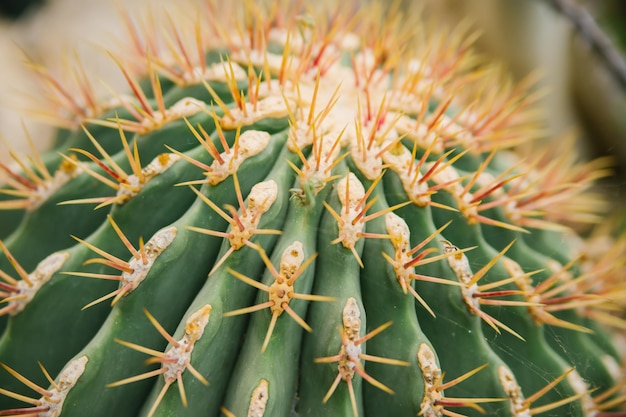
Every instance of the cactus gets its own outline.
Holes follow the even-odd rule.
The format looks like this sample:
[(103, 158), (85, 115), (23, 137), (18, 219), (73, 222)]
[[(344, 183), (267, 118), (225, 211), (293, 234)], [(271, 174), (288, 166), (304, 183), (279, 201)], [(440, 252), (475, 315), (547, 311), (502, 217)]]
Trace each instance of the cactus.
[(41, 76), (56, 90), (47, 97), (63, 109), (52, 116), (60, 127), (55, 150), (0, 167), (5, 180), (0, 207), (4, 209), (0, 261), (0, 395), (0, 415), (69, 416), (472, 416), (607, 416), (624, 414), (626, 374), (618, 343), (623, 328), (625, 239), (613, 234), (605, 214), (606, 203), (591, 189), (597, 180), (611, 174), (607, 158), (578, 163), (571, 148), (543, 137), (532, 77), (516, 85), (470, 50), (474, 34), (466, 28), (436, 31), (399, 8), (384, 9), (380, 4), (304, 7), (284, 1), (266, 7), (247, 2), (211, 3), (191, 20), (171, 17), (168, 31), (141, 30), (128, 18), (132, 49), (124, 58), (114, 57), (128, 83), (130, 94), (116, 93), (113, 100), (96, 99), (87, 77), (78, 66), (79, 96), (38, 67)]

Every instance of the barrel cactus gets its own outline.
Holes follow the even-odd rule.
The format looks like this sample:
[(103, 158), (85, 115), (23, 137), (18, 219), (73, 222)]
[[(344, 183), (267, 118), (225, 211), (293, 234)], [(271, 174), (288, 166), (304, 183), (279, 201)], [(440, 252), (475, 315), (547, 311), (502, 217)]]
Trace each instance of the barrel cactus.
[(436, 29), (398, 7), (306, 4), (284, 1), (262, 5), (251, 2), (210, 2), (192, 18), (170, 18), (164, 29), (128, 22), (130, 51), (113, 55), (129, 85), (128, 93), (114, 92), (109, 100), (95, 97), (88, 76), (76, 65), (77, 93), (38, 66), (59, 126), (55, 150), (2, 165), (0, 287), (0, 415), (61, 416), (473, 416), (600, 416), (623, 415), (625, 376), (619, 338), (623, 329), (625, 244), (602, 210), (607, 206), (592, 185), (610, 172), (608, 159), (578, 162), (571, 144), (544, 138), (531, 78), (515, 85), (470, 49), (474, 34), (469, 28)]

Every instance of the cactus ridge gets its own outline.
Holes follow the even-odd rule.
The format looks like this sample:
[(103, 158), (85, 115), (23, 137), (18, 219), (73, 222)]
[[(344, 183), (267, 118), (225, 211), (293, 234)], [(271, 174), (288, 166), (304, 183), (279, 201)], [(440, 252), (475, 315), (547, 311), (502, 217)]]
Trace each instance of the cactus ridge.
[(542, 120), (537, 116), (533, 74), (516, 85), (470, 50), (476, 34), (463, 25), (451, 31), (436, 30), (394, 4), (305, 6), (285, 0), (261, 5), (244, 0), (225, 4), (210, 0), (188, 25), (188, 17), (168, 15), (164, 30), (140, 26), (124, 14), (131, 42), (124, 58), (111, 53), (131, 91), (99, 100), (79, 61), (73, 71), (78, 94), (42, 67), (29, 63), (49, 88), (42, 98), (58, 108), (35, 113), (58, 126), (56, 145), (52, 151), (1, 164), (0, 291), (0, 415), (70, 416), (380, 416), (616, 416), (624, 414), (626, 373), (619, 338), (625, 328), (624, 237), (608, 231), (607, 204), (592, 188), (596, 181), (611, 174), (608, 158), (579, 163), (571, 152), (543, 144)]

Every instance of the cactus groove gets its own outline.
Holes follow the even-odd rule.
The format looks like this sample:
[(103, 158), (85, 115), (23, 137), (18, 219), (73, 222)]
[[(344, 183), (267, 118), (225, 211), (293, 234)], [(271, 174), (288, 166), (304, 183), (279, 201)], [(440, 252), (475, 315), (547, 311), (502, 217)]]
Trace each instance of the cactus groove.
[(608, 159), (579, 162), (573, 149), (544, 136), (532, 76), (516, 84), (470, 49), (476, 34), (466, 27), (435, 29), (423, 16), (383, 2), (368, 5), (294, 2), (208, 1), (192, 16), (169, 16), (163, 28), (139, 24), (124, 15), (130, 38), (128, 51), (111, 54), (130, 87), (107, 100), (98, 99), (80, 65), (69, 74), (79, 85), (63, 84), (37, 66), (40, 77), (55, 88), (43, 95), (58, 129), (55, 149), (0, 166), (0, 371), (0, 416), (202, 416), (253, 417), (294, 416), (574, 416), (605, 417), (626, 415), (626, 369), (623, 355), (626, 297), (626, 238), (613, 231), (606, 203), (592, 187), (611, 172)]

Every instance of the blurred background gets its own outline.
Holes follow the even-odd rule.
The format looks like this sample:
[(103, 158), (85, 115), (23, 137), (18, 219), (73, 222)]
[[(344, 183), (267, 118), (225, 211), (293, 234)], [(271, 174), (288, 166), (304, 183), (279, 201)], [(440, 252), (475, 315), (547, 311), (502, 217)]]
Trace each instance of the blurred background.
[[(626, 69), (621, 53), (626, 43), (626, 1), (618, 0), (404, 0), (405, 4), (420, 1), (425, 3), (425, 10), (451, 22), (469, 20), (482, 34), (476, 46), (486, 55), (502, 62), (518, 80), (538, 68), (542, 73), (542, 85), (548, 88), (543, 100), (543, 107), (551, 137), (575, 129), (579, 132), (579, 148), (586, 157), (610, 154), (616, 157), (619, 176), (616, 190), (622, 189), (626, 171)], [(50, 128), (35, 123), (23, 112), (39, 92), (32, 72), (24, 68), (25, 56), (50, 68), (52, 73), (58, 73), (72, 63), (72, 54), (78, 54), (87, 70), (114, 88), (124, 88), (124, 82), (118, 69), (104, 51), (108, 48), (115, 50), (124, 37), (124, 28), (119, 15), (120, 2), (112, 0), (0, 0), (0, 132), (18, 152), (26, 152), (22, 122), (41, 148), (47, 147), (51, 136)], [(143, 14), (149, 7), (158, 8), (166, 4), (167, 0), (128, 0), (122, 4), (131, 16)], [(8, 152), (0, 141), (0, 161), (8, 161)], [(179, 7), (196, 0), (185, 0), (175, 4)], [(617, 190), (619, 199), (624, 196)]]
[(543, 76), (542, 82), (548, 92), (542, 102), (551, 136), (556, 137), (569, 129), (575, 128), (580, 136), (579, 146), (582, 153), (588, 157), (607, 154), (618, 157), (617, 169), (623, 179), (626, 174), (626, 67), (623, 54), (626, 38), (626, 2), (622, 0), (445, 0), (441, 1), (434, 0), (429, 3), (450, 20), (470, 19), (483, 33), (477, 44), (478, 49), (507, 65), (518, 80), (537, 68)]

